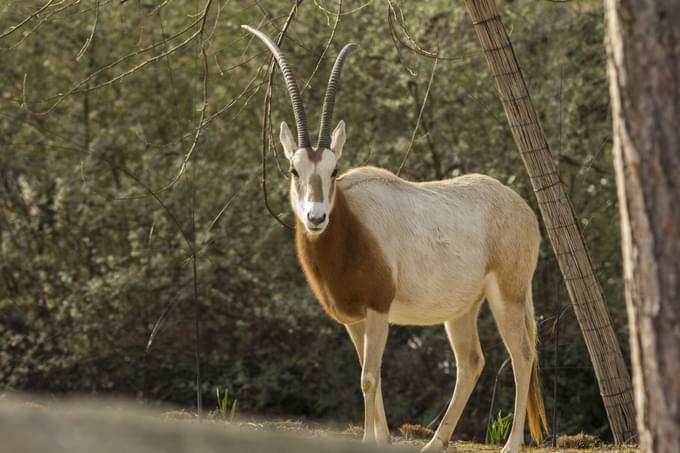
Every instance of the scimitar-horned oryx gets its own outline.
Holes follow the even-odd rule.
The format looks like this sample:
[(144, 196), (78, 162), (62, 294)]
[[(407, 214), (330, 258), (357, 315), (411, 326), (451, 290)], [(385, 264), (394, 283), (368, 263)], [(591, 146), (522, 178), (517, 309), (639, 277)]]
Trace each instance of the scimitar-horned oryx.
[(290, 95), (297, 129), (297, 142), (285, 122), (280, 123), (280, 140), (291, 167), (290, 201), (296, 218), (296, 243), (298, 257), (309, 285), (324, 310), (337, 322), (344, 324), (356, 348), (362, 368), (361, 383), (365, 406), (364, 441), (389, 442), (390, 438), (381, 392), (381, 363), (390, 323), (406, 325), (444, 325), (456, 358), (457, 376), (453, 397), (434, 436), (422, 451), (437, 452), (444, 450), (485, 364), (478, 336), (477, 319), (482, 301), (487, 300), (511, 359), (516, 383), (513, 427), (502, 453), (516, 453), (521, 448), (526, 413), (532, 437), (538, 441), (547, 427), (539, 380), (531, 281), (537, 262), (540, 234), (536, 216), (521, 196), (491, 177), (473, 174), (446, 180), (417, 183), (406, 181), (381, 168), (358, 167), (339, 176), (337, 167), (346, 139), (345, 123), (341, 120), (331, 135), (332, 113), (342, 65), (353, 44), (346, 45), (337, 56), (327, 87), (321, 119), (318, 145), (312, 148), (300, 92), (288, 62), (276, 44), (266, 34), (247, 26), (242, 26), (265, 43), (278, 62)]

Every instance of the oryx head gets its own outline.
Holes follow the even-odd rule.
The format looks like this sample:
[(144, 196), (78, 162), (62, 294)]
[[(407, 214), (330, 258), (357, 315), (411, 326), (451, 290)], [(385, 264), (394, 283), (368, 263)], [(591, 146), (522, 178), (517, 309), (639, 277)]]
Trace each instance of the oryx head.
[(344, 121), (340, 121), (331, 135), (332, 114), (341, 71), (345, 58), (355, 45), (347, 44), (338, 54), (328, 82), (321, 118), (318, 143), (315, 148), (310, 145), (306, 116), (297, 83), (290, 67), (281, 51), (273, 40), (260, 31), (244, 25), (242, 27), (262, 40), (273, 54), (279, 65), (289, 92), (296, 124), (297, 142), (285, 121), (280, 124), (280, 140), (290, 164), (291, 182), (291, 203), (296, 216), (304, 226), (308, 234), (313, 235), (322, 233), (328, 224), (335, 196), (335, 181), (338, 174), (337, 165), (346, 138)]

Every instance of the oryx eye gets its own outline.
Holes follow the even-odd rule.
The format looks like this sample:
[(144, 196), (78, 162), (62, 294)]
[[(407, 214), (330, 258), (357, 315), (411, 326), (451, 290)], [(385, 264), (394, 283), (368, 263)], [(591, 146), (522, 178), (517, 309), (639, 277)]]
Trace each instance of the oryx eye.
[(294, 168), (293, 167), (290, 171), (291, 175), (295, 178), (299, 178), (299, 175), (296, 169)]
[(338, 168), (335, 168), (332, 173), (331, 175), (333, 178), (337, 177), (338, 173)]

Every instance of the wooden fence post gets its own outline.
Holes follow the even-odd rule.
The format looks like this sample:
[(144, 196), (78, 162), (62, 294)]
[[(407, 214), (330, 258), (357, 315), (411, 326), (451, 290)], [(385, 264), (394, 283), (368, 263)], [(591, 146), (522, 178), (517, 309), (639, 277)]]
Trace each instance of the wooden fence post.
[(510, 40), (499, 14), (494, 0), (464, 0), (468, 9), (488, 65), (494, 78), (499, 96), (536, 196), (549, 238), (565, 281), (572, 304), (589, 352), (613, 435), (617, 444), (635, 442), (637, 438), (633, 392), (630, 377), (606, 307), (602, 290), (594, 273), (593, 266), (572, 205), (565, 191), (543, 130), (532, 102), (529, 91)]

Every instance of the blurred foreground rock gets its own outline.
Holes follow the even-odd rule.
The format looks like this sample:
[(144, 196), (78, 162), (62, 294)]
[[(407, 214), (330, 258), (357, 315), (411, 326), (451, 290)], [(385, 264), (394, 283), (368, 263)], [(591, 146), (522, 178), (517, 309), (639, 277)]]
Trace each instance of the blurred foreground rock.
[(91, 400), (50, 403), (49, 407), (10, 399), (0, 401), (0, 453), (177, 453), (181, 452), (204, 453), (296, 453), (386, 452), (396, 450), (365, 446), (355, 441), (335, 439), (315, 439), (277, 433), (244, 430), (224, 424), (163, 419), (158, 415), (130, 403)]

